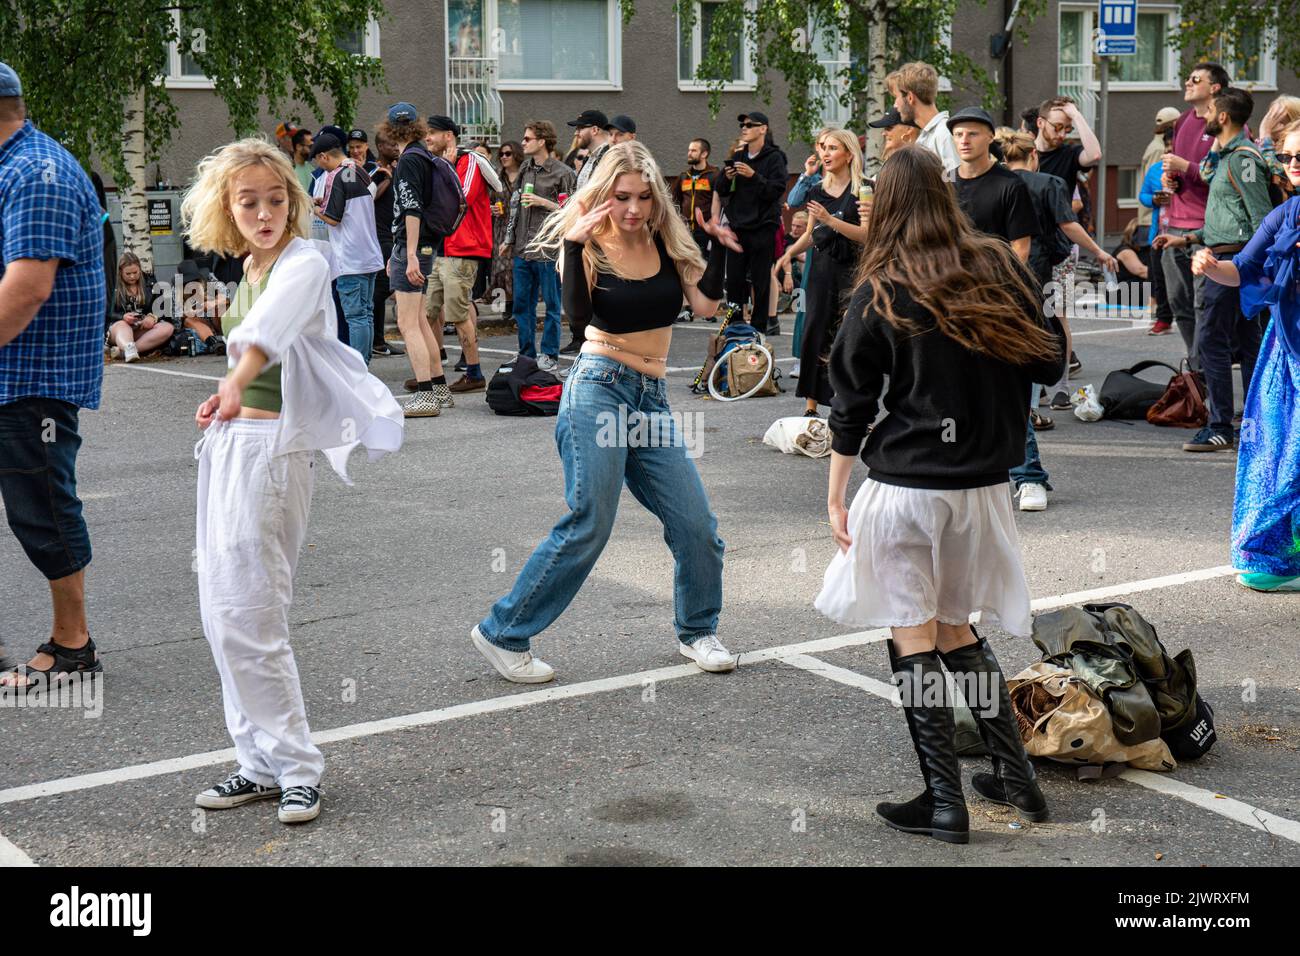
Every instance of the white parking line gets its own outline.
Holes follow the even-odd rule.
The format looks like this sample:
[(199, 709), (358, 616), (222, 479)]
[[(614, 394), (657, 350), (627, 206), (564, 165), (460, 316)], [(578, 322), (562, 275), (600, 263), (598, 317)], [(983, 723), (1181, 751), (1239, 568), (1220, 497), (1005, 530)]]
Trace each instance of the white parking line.
[(29, 856), (0, 834), (0, 868), (9, 867), (32, 867), (36, 866)]
[[(661, 681), (703, 675), (694, 665), (680, 665), (455, 705), (444, 708), (340, 727), (312, 734), (318, 745), (349, 740), (388, 732), (426, 726), (466, 717), (521, 708), (552, 701), (572, 699), (609, 691), (643, 686), (646, 681)], [(0, 805), (175, 773), (234, 761), (234, 749), (224, 749), (91, 773), (0, 790)], [(1205, 580), (1233, 572), (1231, 568), (1218, 567), (1040, 599), (1032, 603), (1035, 609), (1042, 610), (1120, 594), (1134, 594), (1190, 582)], [(888, 636), (888, 629), (879, 628), (741, 653), (742, 665), (824, 652), (881, 641)], [(831, 666), (818, 663), (824, 669)]]
[(124, 364), (111, 366), (109, 367), (117, 367), (126, 368), (168, 375), (214, 381), (221, 381), (221, 377), (184, 372), (152, 367), (148, 365), (141, 365), (133, 363), (128, 365)]

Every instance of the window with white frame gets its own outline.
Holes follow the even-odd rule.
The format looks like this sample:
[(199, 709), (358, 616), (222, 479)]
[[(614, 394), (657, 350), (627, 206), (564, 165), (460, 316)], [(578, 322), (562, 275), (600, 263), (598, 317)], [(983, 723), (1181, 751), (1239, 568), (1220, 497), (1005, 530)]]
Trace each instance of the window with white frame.
[[(1110, 85), (1133, 88), (1138, 87), (1177, 88), (1179, 80), (1178, 53), (1168, 45), (1169, 33), (1177, 29), (1177, 7), (1143, 4), (1139, 9), (1136, 27), (1137, 51), (1135, 55), (1108, 57)], [(1069, 73), (1070, 82), (1077, 82), (1083, 72), (1090, 74), (1094, 85), (1099, 85), (1098, 58), (1094, 55), (1092, 38), (1096, 28), (1097, 6), (1063, 5), (1059, 9), (1058, 62), (1062, 77)]]
[(170, 87), (179, 87), (212, 88), (213, 84), (206, 76), (195, 60), (194, 52), (203, 52), (208, 38), (203, 30), (198, 28), (189, 29), (184, 24), (179, 10), (172, 10), (172, 16), (180, 41), (169, 43), (166, 85)]
[(1139, 167), (1117, 167), (1117, 191), (1116, 200), (1118, 208), (1137, 208), (1141, 182)]
[(377, 21), (370, 19), (364, 28), (359, 28), (336, 36), (336, 44), (342, 50), (355, 56), (361, 56), (375, 58), (380, 57), (379, 34), (379, 27)]
[(621, 84), (621, 14), (617, 0), (496, 0), (492, 47), (499, 60), (498, 89), (585, 89), (618, 88)]
[(1276, 89), (1276, 65), (1275, 42), (1257, 30), (1234, 44), (1221, 36), (1214, 46), (1212, 58), (1224, 66), (1235, 85), (1250, 89)]
[[(694, 21), (688, 30), (678, 15), (678, 84), (681, 89), (707, 89), (707, 82), (696, 79), (698, 68), (708, 49), (713, 32), (714, 19), (721, 0), (698, 0), (695, 5)], [(742, 30), (727, 36), (726, 41), (731, 57), (731, 67), (723, 88), (730, 90), (751, 90), (755, 85), (752, 64), (753, 46)], [(752, 9), (752, 2), (746, 5)]]

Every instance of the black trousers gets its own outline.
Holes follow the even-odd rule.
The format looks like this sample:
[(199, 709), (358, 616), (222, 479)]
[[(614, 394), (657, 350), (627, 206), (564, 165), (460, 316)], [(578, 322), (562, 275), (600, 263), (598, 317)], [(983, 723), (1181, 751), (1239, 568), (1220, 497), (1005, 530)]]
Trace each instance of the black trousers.
[[(373, 299), (374, 330), (373, 339), (373, 347), (380, 348), (386, 345), (384, 330), (386, 311), (386, 303), (391, 294), (391, 290), (387, 271), (385, 267), (375, 274), (375, 283)], [(390, 244), (381, 244), (381, 252), (386, 265), (391, 255), (392, 248)]]
[(750, 323), (762, 333), (771, 333), (780, 329), (769, 329), (771, 270), (775, 260), (776, 225), (766, 225), (755, 229), (735, 230), (743, 251), (739, 253), (729, 249), (726, 258), (726, 293), (729, 301), (743, 305), (748, 299), (751, 286), (753, 291), (753, 309)]

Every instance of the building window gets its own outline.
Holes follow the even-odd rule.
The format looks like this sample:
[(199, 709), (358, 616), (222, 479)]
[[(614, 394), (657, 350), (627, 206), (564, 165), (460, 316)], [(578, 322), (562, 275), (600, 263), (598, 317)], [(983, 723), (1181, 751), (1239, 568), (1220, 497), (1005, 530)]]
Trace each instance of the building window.
[(1117, 187), (1116, 200), (1119, 208), (1137, 208), (1141, 182), (1140, 169), (1135, 167), (1117, 167)]
[(339, 35), (336, 40), (337, 46), (342, 50), (355, 56), (362, 57), (378, 58), (380, 54), (379, 41), (379, 27), (377, 21), (371, 19), (364, 28), (360, 28)]
[[(707, 82), (696, 79), (698, 68), (707, 51), (713, 32), (713, 24), (720, 0), (699, 0), (696, 5), (694, 21), (688, 30), (678, 15), (678, 69), (679, 89), (707, 89)], [(742, 30), (727, 37), (727, 43), (731, 57), (731, 68), (723, 88), (731, 90), (751, 90), (755, 86), (751, 62), (753, 48)]]
[(1224, 38), (1220, 38), (1213, 48), (1214, 58), (1225, 66), (1234, 84), (1250, 90), (1261, 89), (1276, 89), (1276, 66), (1275, 43), (1266, 40), (1258, 30), (1234, 45)]
[(500, 89), (550, 88), (617, 88), (621, 82), (620, 52), (621, 40), (621, 17), (617, 0), (497, 0), (493, 48), (500, 61)]
[[(1133, 55), (1108, 57), (1109, 81), (1113, 86), (1175, 88), (1179, 81), (1177, 54), (1168, 44), (1169, 32), (1176, 29), (1176, 8), (1144, 4), (1139, 10), (1136, 28), (1137, 40), (1137, 53)], [(1089, 7), (1061, 6), (1059, 14), (1058, 49), (1059, 79), (1061, 86), (1099, 85), (1099, 60), (1093, 51), (1092, 37), (1096, 28), (1097, 8), (1095, 4)], [(1074, 96), (1074, 91), (1062, 88), (1062, 92)]]

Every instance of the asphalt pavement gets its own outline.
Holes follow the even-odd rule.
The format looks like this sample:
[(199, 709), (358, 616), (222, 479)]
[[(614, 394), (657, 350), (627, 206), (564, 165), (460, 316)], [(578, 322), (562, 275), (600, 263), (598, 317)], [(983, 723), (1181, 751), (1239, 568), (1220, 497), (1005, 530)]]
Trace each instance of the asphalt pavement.
[[(1100, 597), (1131, 602), (1155, 625), (1170, 652), (1193, 648), (1202, 692), (1215, 708), (1219, 742), (1206, 758), (1173, 771), (1082, 783), (1067, 765), (1039, 764), (1052, 822), (1025, 826), (968, 791), (975, 833), (965, 848), (891, 832), (873, 816), (876, 801), (911, 798), (921, 783), (902, 717), (879, 693), (888, 673), (879, 632), (855, 633), (821, 618), (811, 606), (834, 548), (825, 514), (826, 461), (781, 454), (760, 441), (773, 419), (803, 410), (794, 394), (724, 404), (689, 393), (711, 326), (700, 322), (677, 329), (670, 356), (670, 400), (676, 412), (700, 416), (700, 470), (727, 545), (721, 640), (742, 658), (733, 674), (705, 675), (678, 654), (672, 623), (672, 564), (658, 523), (625, 492), (610, 543), (573, 605), (534, 645), (558, 673), (555, 684), (527, 688), (504, 683), (473, 650), (467, 635), (566, 507), (551, 418), (496, 418), (478, 392), (435, 419), (408, 421), (403, 451), (372, 465), (355, 456), (352, 489), (321, 470), (290, 621), (310, 720), (327, 759), (323, 816), (297, 829), (278, 824), (273, 802), (225, 812), (197, 811), (192, 797), (231, 769), (217, 676), (200, 627), (192, 562), (196, 465), (193, 408), (213, 391), (223, 358), (172, 359), (106, 367), (102, 409), (83, 413), (79, 482), (96, 557), (88, 572), (89, 618), (106, 667), (100, 698), (81, 707), (4, 709), (0, 772), (0, 861), (42, 864), (691, 864), (1294, 865), (1300, 862), (1300, 596), (1248, 593), (1227, 572), (1235, 455), (1182, 453), (1183, 432), (1126, 422), (1083, 423), (1060, 411), (1039, 444), (1054, 487), (1047, 512), (1017, 515), (1031, 592), (1044, 608)], [(0, 534), (0, 640), (24, 657), (48, 635), (48, 590), (10, 535)], [(1146, 357), (1177, 362), (1182, 342), (1115, 321), (1076, 321), (1081, 385)], [(989, 632), (1009, 676), (1038, 658), (1031, 642)], [(410, 367), (399, 357), (374, 359), (373, 370), (399, 394)], [(511, 353), (510, 337), (484, 340), (487, 374)], [(775, 346), (788, 371), (788, 333)], [(987, 762), (964, 760), (967, 776)]]

